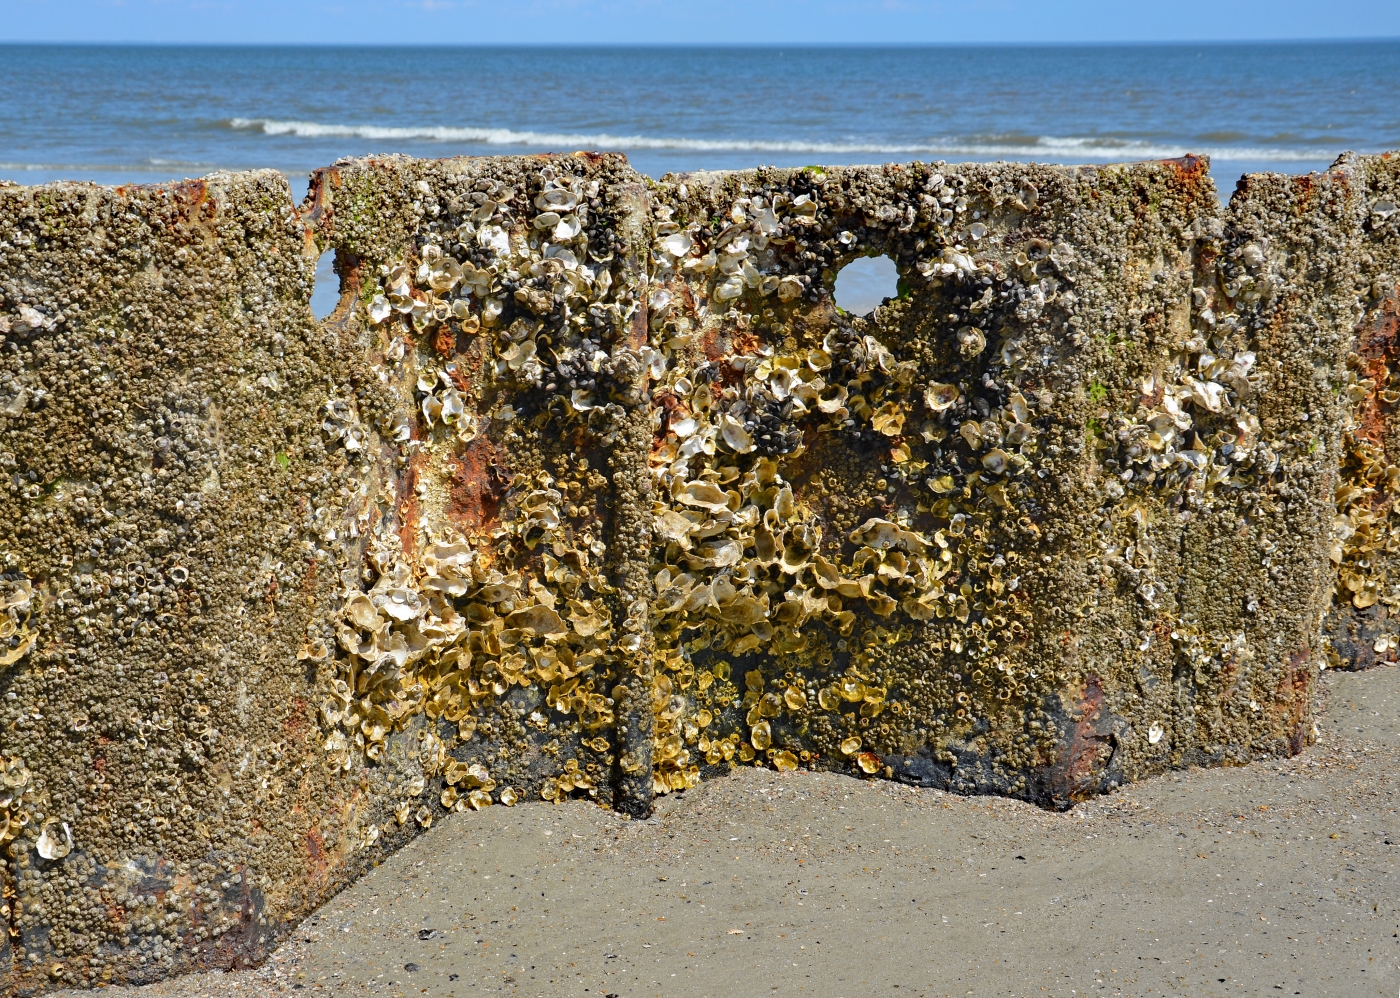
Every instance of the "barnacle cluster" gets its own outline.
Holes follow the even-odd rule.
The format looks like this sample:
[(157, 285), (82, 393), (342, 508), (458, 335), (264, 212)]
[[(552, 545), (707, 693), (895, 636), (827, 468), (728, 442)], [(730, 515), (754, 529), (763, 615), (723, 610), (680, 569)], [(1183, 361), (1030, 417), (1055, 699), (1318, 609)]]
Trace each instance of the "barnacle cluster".
[(30, 822), (30, 815), (25, 806), (34, 793), (33, 776), (20, 757), (11, 756), (0, 758), (0, 847), (17, 837)]
[[(1381, 277), (1365, 290), (1367, 313), (1359, 327), (1354, 350), (1348, 354), (1347, 421), (1343, 428), (1342, 455), (1336, 492), (1331, 558), (1338, 567), (1335, 601), (1365, 612), (1378, 605), (1383, 616), (1393, 615), (1400, 604), (1400, 579), (1392, 579), (1388, 563), (1400, 550), (1400, 511), (1394, 499), (1400, 491), (1400, 470), (1393, 452), (1393, 422), (1396, 402), (1400, 402), (1400, 376), (1393, 370), (1400, 336), (1400, 302), (1395, 284)], [(1391, 198), (1379, 198), (1371, 203), (1368, 224), (1373, 238), (1395, 242), (1400, 232), (1400, 214)], [(1372, 642), (1374, 652), (1384, 656), (1400, 647), (1394, 628), (1385, 628)]]
[[(1400, 469), (1387, 456), (1383, 441), (1375, 439), (1374, 429), (1353, 418), (1343, 432), (1343, 456), (1335, 496), (1336, 507), (1329, 556), (1338, 569), (1335, 598), (1362, 611), (1383, 602), (1390, 609), (1400, 605), (1400, 580), (1391, 580), (1387, 570), (1390, 557), (1400, 552), (1400, 512), (1393, 501), (1400, 488)], [(1361, 412), (1378, 401), (1389, 405), (1400, 399), (1400, 394), (1392, 385), (1389, 368), (1382, 359), (1378, 378), (1357, 377), (1347, 387), (1348, 396)], [(1380, 654), (1395, 646), (1389, 636), (1381, 636), (1374, 650)]]
[[(1223, 208), (1199, 159), (1097, 167), (924, 164), (641, 177), (614, 154), (425, 161), (392, 156), (342, 162), (319, 172), (299, 213), (287, 211), (285, 179), (270, 172), (119, 191), (74, 184), (2, 191), (0, 237), (0, 654), (6, 750), (0, 761), (0, 838), (17, 986), (145, 982), (179, 968), (257, 958), (310, 906), (447, 811), (583, 796), (640, 816), (653, 798), (738, 766), (829, 768), (1060, 806), (1167, 767), (1243, 762), (1303, 746), (1324, 635), (1338, 664), (1395, 653), (1396, 454), (1396, 158), (1354, 157), (1314, 177), (1250, 176)], [(832, 298), (843, 265), (879, 253), (895, 263), (899, 290), (868, 315), (846, 314)], [(311, 318), (311, 249), (335, 248), (343, 299), (324, 323)]]
[[(360, 547), (365, 576), (345, 591), (332, 688), (323, 709), (331, 765), (345, 770), (385, 757), (392, 734), (414, 724), (422, 773), (409, 798), (442, 775), (442, 805), (461, 808), (536, 792), (552, 800), (646, 770), (625, 684), (644, 675), (652, 787), (657, 794), (696, 785), (708, 766), (841, 765), (876, 774), (889, 755), (958, 743), (1013, 715), (1026, 725), (1018, 759), (1050, 750), (1062, 733), (1036, 715), (1068, 673), (1038, 626), (1032, 588), (1048, 584), (1059, 552), (1053, 508), (1070, 500), (1066, 466), (1088, 486), (1088, 574), (1081, 615), (1113, 604), (1127, 581), (1125, 646), (1146, 653), (1154, 632), (1171, 633), (1169, 657), (1244, 662), (1249, 647), (1222, 646), (1160, 597), (1154, 545), (1162, 510), (1225, 511), (1248, 490), (1278, 483), (1282, 463), (1318, 445), (1306, 431), (1266, 434), (1259, 412), (1271, 373), (1260, 371), (1259, 314), (1278, 294), (1266, 240), (1213, 231), (1204, 266), (1124, 278), (1138, 300), (1106, 340), (1091, 340), (1084, 309), (1115, 310), (1083, 272), (1096, 247), (1045, 205), (1052, 174), (916, 164), (853, 178), (816, 169), (673, 177), (650, 187), (645, 237), (622, 246), (609, 192), (581, 161), (558, 160), (500, 179), (483, 178), (444, 210), (428, 179), (416, 182), (433, 222), (418, 224), (413, 243), (380, 265), (360, 302), (382, 357), (382, 380), (402, 388), (404, 405), (363, 419), (351, 399), (329, 398), (323, 431), (364, 467), (362, 512), (342, 539)], [(1375, 545), (1380, 519), (1364, 498), (1398, 477), (1356, 434), (1348, 438), (1367, 484), (1341, 488), (1336, 557), (1355, 606), (1381, 598), (1357, 545)], [(830, 298), (837, 271), (855, 257), (878, 252), (896, 260), (901, 293), (868, 316), (847, 315)], [(513, 745), (543, 744), (546, 769), (499, 787), (486, 764), (506, 761), (509, 723), (492, 714), (506, 701), (521, 705)], [(613, 545), (641, 501), (646, 570), (640, 585)], [(401, 478), (370, 500), (376, 447), (394, 456)], [(408, 799), (397, 814), (426, 824), (433, 812)], [(1356, 399), (1374, 387), (1374, 372), (1350, 388)], [(1279, 541), (1263, 532), (1263, 569)]]
[[(1001, 266), (971, 247), (993, 243), (965, 193), (966, 179), (931, 171), (922, 194), (901, 209), (888, 204), (860, 238), (820, 202), (820, 175), (797, 175), (810, 189), (733, 185), (695, 201), (683, 182), (672, 190), (678, 209), (662, 209), (656, 232), (647, 359), (654, 407), (651, 469), (656, 480), (653, 629), (667, 652), (655, 677), (657, 792), (689, 785), (699, 764), (751, 760), (789, 770), (825, 751), (872, 773), (884, 767), (856, 733), (887, 709), (902, 711), (865, 652), (909, 639), (912, 626), (942, 619), (949, 623), (948, 648), (987, 658), (1004, 681), (996, 696), (1014, 696), (1017, 668), (1002, 653), (1024, 632), (1024, 609), (1015, 601), (1017, 553), (988, 546), (987, 507), (1003, 508), (1017, 476), (1029, 468), (1039, 437), (1030, 403), (1016, 390), (989, 392), (975, 378), (988, 343), (1021, 300)], [(932, 333), (959, 344), (939, 380), (928, 379), (928, 363), (898, 356), (873, 322), (829, 309), (823, 269), (802, 266), (819, 246), (833, 265), (864, 251), (874, 228), (909, 234), (923, 218), (913, 278), (964, 307)], [(832, 517), (803, 503), (797, 480), (811, 477), (815, 453), (873, 454), (881, 475), (878, 516), (866, 516), (837, 531)], [(746, 661), (742, 694), (731, 681), (731, 658)], [(1041, 309), (1054, 277), (1032, 280)], [(970, 716), (971, 697), (961, 696), (955, 717)], [(816, 745), (816, 730), (846, 732)], [(1000, 350), (1012, 360), (1017, 344), (1009, 339)]]
[[(644, 380), (650, 405), (653, 490), (650, 605), (624, 605), (629, 621), (615, 628), (603, 538), (588, 521), (577, 481), (597, 489), (586, 459), (511, 480), (511, 515), (473, 532), (424, 516), (409, 545), (391, 516), (378, 519), (364, 550), (374, 584), (346, 592), (336, 680), (323, 710), (333, 766), (382, 756), (387, 736), (418, 712), (459, 724), (459, 738), (470, 738), (477, 711), (518, 685), (540, 684), (549, 709), (570, 716), (593, 760), (568, 759), (540, 791), (547, 797), (594, 786), (598, 772), (615, 764), (630, 773), (638, 762), (605, 738), (615, 721), (616, 657), (643, 647), (634, 622), (645, 616), (654, 651), (652, 756), (657, 793), (696, 784), (701, 766), (753, 760), (791, 769), (821, 753), (792, 732), (827, 712), (842, 732), (826, 750), (872, 772), (880, 768), (856, 731), (898, 704), (868, 659), (868, 649), (909, 639), (909, 626), (946, 620), (950, 650), (988, 661), (1003, 702), (1024, 688), (1024, 669), (1006, 655), (1024, 634), (1027, 609), (1016, 599), (1018, 551), (993, 544), (986, 511), (1007, 508), (1037, 449), (1037, 399), (976, 381), (991, 342), (1004, 366), (1023, 362), (1009, 323), (1038, 317), (1056, 298), (1069, 247), (1037, 241), (1004, 263), (983, 251), (997, 245), (960, 176), (932, 171), (906, 205), (863, 226), (821, 207), (821, 174), (799, 174), (795, 184), (736, 190), (701, 209), (682, 184), (660, 191), (654, 208), (645, 343), (622, 337), (640, 303), (613, 290), (611, 248), (594, 246), (586, 223), (598, 186), (551, 164), (524, 189), (478, 183), (477, 206), (444, 237), (426, 235), (413, 256), (383, 265), (365, 310), (386, 341), (384, 360), (411, 381), (417, 405), (386, 420), (380, 431), (404, 456), (454, 454), (515, 421), (606, 447), (614, 442), (631, 386)], [(831, 310), (823, 269), (802, 265), (820, 245), (830, 266), (863, 252), (872, 234), (891, 227), (911, 243), (911, 278), (952, 302), (955, 351), (931, 380), (926, 362), (898, 356), (870, 321)], [(835, 448), (872, 455), (881, 472), (876, 512), (843, 525), (803, 505), (798, 479), (811, 476), (811, 453)], [(348, 404), (332, 399), (325, 433), (356, 452), (364, 435)], [(1028, 183), (1003, 198), (1017, 211), (1034, 204), (1038, 192)], [(430, 778), (446, 758), (434, 745), (418, 753)], [(949, 714), (971, 720), (974, 699), (964, 694)], [(740, 690), (729, 660), (746, 661)]]
[[(449, 755), (450, 746), (473, 738), (482, 706), (537, 683), (551, 712), (570, 716), (590, 754), (568, 760), (540, 789), (545, 798), (595, 788), (596, 773), (612, 764), (613, 699), (603, 684), (618, 648), (636, 648), (638, 636), (616, 634), (610, 597), (618, 591), (601, 567), (606, 548), (589, 501), (605, 481), (584, 457), (561, 455), (555, 470), (510, 477), (512, 517), (464, 526), (427, 508), (407, 529), (392, 513), (393, 497), (383, 494), (361, 542), (372, 586), (347, 590), (338, 630), (341, 655), (323, 710), (330, 764), (343, 769), (383, 756), (388, 736), (418, 714), (457, 726), (444, 744), (441, 724), (420, 732), (417, 753), (424, 777), (409, 788), (411, 798), (423, 794), (426, 780), (443, 775), (442, 805), (460, 810), (519, 800), (520, 787), (499, 786), (482, 763), (467, 765)], [(613, 256), (606, 231), (587, 229), (589, 202), (597, 203), (599, 183), (546, 165), (525, 191), (486, 181), (471, 195), (474, 206), (449, 234), (425, 238), (412, 257), (383, 266), (366, 311), (386, 342), (384, 359), (408, 384), (417, 404), (386, 418), (380, 434), (406, 462), (427, 468), (433, 460), (455, 456), (488, 430), (510, 435), (518, 419), (540, 430), (552, 421), (574, 419), (603, 441), (615, 431), (620, 407), (614, 399), (631, 374), (622, 352), (604, 349), (637, 307), (627, 296), (611, 296)], [(331, 400), (324, 428), (327, 436), (356, 452), (363, 434), (347, 402)], [(399, 821), (431, 822), (431, 811), (405, 800), (397, 811)], [(510, 390), (536, 389), (546, 402), (528, 414)], [(478, 361), (470, 370), (459, 343)], [(530, 722), (550, 723), (536, 710)]]
[[(1251, 331), (1238, 312), (1260, 298), (1257, 276), (1266, 263), (1262, 248), (1252, 241), (1230, 251), (1218, 261), (1216, 287), (1195, 287), (1192, 291), (1190, 334), (1169, 344), (1168, 353), (1140, 380), (1135, 407), (1131, 404), (1114, 414), (1099, 443), (1107, 466), (1123, 483), (1135, 481), (1159, 490), (1179, 488), (1188, 481), (1204, 495), (1219, 486), (1242, 488), (1267, 479), (1279, 468), (1279, 454), (1262, 435), (1257, 410), (1260, 383)], [(1109, 494), (1122, 495), (1123, 486), (1109, 481)]]
[[(1343, 433), (1330, 558), (1337, 567), (1334, 600), (1364, 612), (1376, 606), (1384, 616), (1393, 615), (1400, 606), (1400, 579), (1392, 578), (1388, 563), (1400, 550), (1400, 511), (1394, 499), (1400, 491), (1400, 469), (1388, 447), (1395, 404), (1400, 401), (1400, 376), (1393, 370), (1400, 331), (1400, 306), (1394, 285), (1382, 276), (1363, 292), (1369, 300), (1369, 315), (1359, 327), (1354, 350), (1348, 354), (1347, 400), (1350, 404)], [(1400, 214), (1393, 199), (1381, 196), (1369, 205), (1368, 229), (1375, 240), (1394, 242), (1400, 229)], [(1400, 641), (1392, 628), (1382, 628), (1370, 643), (1375, 654), (1393, 658)]]

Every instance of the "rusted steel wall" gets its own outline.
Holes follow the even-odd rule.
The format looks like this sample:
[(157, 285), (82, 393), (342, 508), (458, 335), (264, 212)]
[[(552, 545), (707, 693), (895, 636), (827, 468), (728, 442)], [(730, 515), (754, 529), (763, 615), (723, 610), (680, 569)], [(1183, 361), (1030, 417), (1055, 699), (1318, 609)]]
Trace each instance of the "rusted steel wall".
[(1400, 157), (1389, 155), (1343, 158), (1338, 165), (1350, 171), (1360, 188), (1357, 211), (1361, 232), (1353, 277), (1360, 315), (1348, 364), (1347, 394), (1354, 408), (1345, 426), (1341, 476), (1337, 492), (1332, 557), (1339, 567), (1335, 604), (1326, 624), (1333, 665), (1356, 668), (1395, 661), (1400, 643), (1400, 565), (1391, 565), (1400, 551), (1400, 511), (1394, 502), (1400, 482), (1400, 439), (1395, 402), (1400, 401), (1400, 373), (1392, 370), (1400, 356), (1400, 207)]
[[(1350, 156), (1320, 176), (1249, 176), (1223, 210), (1202, 159), (1101, 167), (923, 164), (639, 177), (615, 154), (429, 161), (382, 156), (321, 169), (299, 212), (277, 173), (236, 174), (159, 188), (0, 187), (0, 698), (7, 987), (17, 993), (255, 963), (300, 916), (447, 811), (583, 795), (629, 814), (737, 765), (836, 769), (970, 792), (1006, 793), (1056, 807), (1165, 768), (1298, 752), (1311, 731), (1308, 700), (1319, 665), (1374, 661), (1389, 651), (1390, 381), (1397, 267), (1394, 159)], [(841, 312), (831, 298), (839, 268), (870, 253), (896, 261), (901, 292), (865, 317)], [(324, 323), (308, 311), (314, 260), (335, 248), (342, 301)]]
[(7, 991), (21, 993), (56, 984), (151, 980), (184, 969), (255, 964), (290, 918), (325, 899), (354, 867), (344, 844), (366, 795), (359, 774), (330, 777), (316, 754), (326, 641), (315, 622), (344, 586), (324, 544), (325, 508), (342, 505), (355, 470), (320, 428), (327, 399), (345, 394), (352, 367), (308, 313), (315, 254), (280, 173), (218, 175), (162, 188), (104, 188), (79, 184), (0, 188), (0, 310), (5, 328), (0, 360), (0, 546), (8, 611), (0, 745), (6, 767), (4, 885)]
[[(352, 772), (374, 758), (397, 727), (425, 720), (433, 731), (427, 777), (443, 774), (461, 807), (537, 792), (547, 778), (639, 815), (650, 809), (650, 632), (646, 625), (651, 491), (645, 468), (651, 429), (641, 351), (647, 335), (644, 295), (650, 226), (646, 188), (622, 156), (425, 161), (394, 158), (343, 163), (317, 173), (307, 217), (322, 245), (336, 246), (345, 294), (329, 325), (365, 367), (350, 418), (363, 433), (363, 493), (340, 513), (344, 559), (359, 570), (346, 591), (368, 590), (328, 619), (338, 644), (322, 718), (331, 732), (331, 757)], [(440, 785), (430, 796), (404, 795), (414, 822), (426, 824), (443, 798)], [(599, 399), (584, 410), (583, 394)]]
[[(808, 407), (782, 446), (735, 458), (721, 444), (705, 471), (741, 482), (770, 460), (793, 491), (794, 509), (780, 536), (759, 504), (764, 526), (730, 531), (745, 555), (725, 577), (750, 579), (773, 608), (764, 623), (796, 616), (796, 629), (733, 626), (715, 580), (714, 606), (658, 619), (658, 635), (674, 619), (678, 646), (696, 626), (707, 649), (685, 660), (763, 674), (742, 703), (713, 712), (747, 744), (756, 722), (771, 731), (770, 757), (868, 771), (965, 792), (1002, 792), (1056, 805), (1171, 765), (1242, 759), (1301, 746), (1318, 620), (1331, 583), (1315, 507), (1331, 499), (1331, 466), (1272, 448), (1257, 413), (1291, 347), (1257, 335), (1258, 322), (1216, 302), (1214, 261), (1230, 239), (1202, 161), (1186, 160), (1128, 167), (924, 166), (678, 177), (661, 194), (676, 201), (675, 218), (702, 239), (671, 277), (673, 324), (688, 342), (671, 380), (713, 368), (719, 409), (734, 395), (761, 413)], [(787, 223), (754, 258), (762, 270), (803, 282), (790, 301), (741, 293), (730, 308), (714, 307), (716, 276), (689, 265), (695, 255), (722, 244), (734, 217), (777, 199)], [(908, 290), (865, 320), (839, 313), (823, 290), (842, 263), (866, 253), (885, 253), (898, 263)], [(1260, 563), (1272, 543), (1292, 544), (1288, 590), (1262, 583)], [(1266, 491), (1297, 476), (1311, 502), (1292, 509), (1260, 509)], [(661, 473), (681, 510), (698, 470), (693, 460), (683, 474)], [(659, 556), (682, 578), (698, 565), (683, 543)], [(778, 570), (753, 566), (748, 547), (777, 549)], [(694, 408), (694, 393), (675, 410), (656, 386), (673, 422)], [(1339, 354), (1335, 336), (1324, 376), (1336, 377)], [(829, 602), (805, 614), (792, 610), (795, 600)], [(789, 205), (815, 206), (804, 222)], [(778, 384), (798, 403), (775, 401)]]

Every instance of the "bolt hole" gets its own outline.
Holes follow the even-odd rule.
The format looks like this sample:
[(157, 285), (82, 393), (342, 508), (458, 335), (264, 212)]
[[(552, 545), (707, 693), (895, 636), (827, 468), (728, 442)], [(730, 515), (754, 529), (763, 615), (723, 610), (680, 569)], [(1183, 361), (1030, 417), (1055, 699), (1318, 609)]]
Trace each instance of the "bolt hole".
[(328, 250), (318, 258), (313, 292), (311, 299), (311, 306), (314, 316), (319, 319), (324, 319), (334, 311), (340, 300), (340, 280), (334, 269), (335, 250)]
[(899, 275), (894, 262), (887, 256), (857, 258), (839, 270), (835, 285), (835, 299), (837, 306), (854, 315), (868, 315), (886, 299), (897, 297)]

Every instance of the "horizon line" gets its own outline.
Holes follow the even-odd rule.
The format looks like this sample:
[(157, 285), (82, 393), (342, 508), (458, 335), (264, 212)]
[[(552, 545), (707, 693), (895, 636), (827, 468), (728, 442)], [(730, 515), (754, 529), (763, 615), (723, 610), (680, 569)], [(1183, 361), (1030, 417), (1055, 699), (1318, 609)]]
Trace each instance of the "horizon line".
[(185, 47), (242, 49), (251, 48), (303, 49), (312, 48), (339, 48), (440, 50), (459, 49), (632, 49), (651, 48), (684, 49), (844, 49), (1028, 48), (1189, 47), (1399, 44), (1400, 35), (1371, 36), (1182, 39), (1151, 40), (1147, 39), (1034, 41), (1016, 40), (834, 42), (830, 41), (712, 42), (629, 41), (615, 42), (397, 42), (383, 43), (350, 41), (338, 42), (227, 41), (93, 40), (48, 40), (0, 39), (0, 47), (168, 48)]

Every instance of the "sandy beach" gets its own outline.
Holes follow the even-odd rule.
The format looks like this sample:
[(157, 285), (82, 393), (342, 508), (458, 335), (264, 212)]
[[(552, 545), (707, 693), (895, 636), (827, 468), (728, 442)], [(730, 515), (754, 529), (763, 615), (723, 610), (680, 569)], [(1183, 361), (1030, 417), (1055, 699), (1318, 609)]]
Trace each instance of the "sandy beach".
[(321, 909), (258, 971), (191, 976), (147, 988), (107, 989), (112, 998), (212, 998), (237, 995), (457, 996), (499, 994), (581, 998), (660, 996), (930, 996), (1217, 995), (1390, 996), (1400, 987), (1397, 889), (1400, 668), (1330, 674), (1320, 683), (1318, 742), (1299, 757), (1224, 770), (1192, 770), (1150, 780), (1059, 814), (999, 798), (967, 798), (832, 775), (747, 770), (661, 802), (653, 819), (629, 822), (587, 803), (532, 803), (452, 816)]

